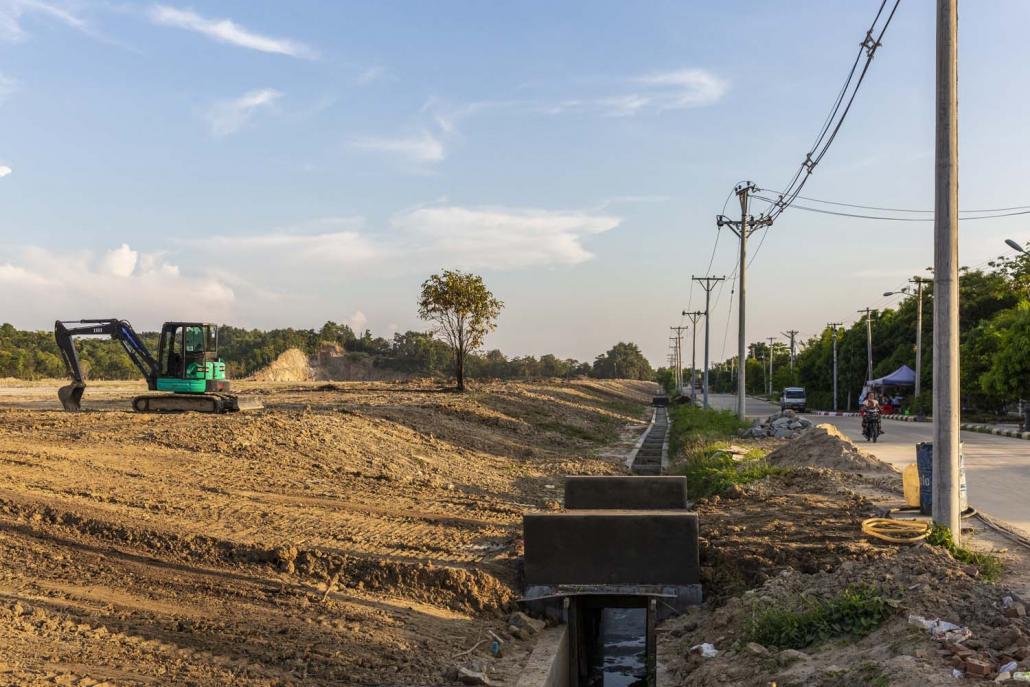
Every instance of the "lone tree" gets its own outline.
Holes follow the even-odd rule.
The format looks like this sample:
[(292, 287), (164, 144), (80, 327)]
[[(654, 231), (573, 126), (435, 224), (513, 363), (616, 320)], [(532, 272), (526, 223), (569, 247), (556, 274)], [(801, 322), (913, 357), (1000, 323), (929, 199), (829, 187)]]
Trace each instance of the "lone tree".
[(418, 306), (420, 318), (436, 323), (436, 333), (441, 334), (451, 347), (454, 353), (455, 374), (459, 391), (465, 391), (464, 372), (466, 356), (481, 347), (486, 334), (495, 329), (496, 320), (504, 304), (485, 287), (482, 277), (458, 271), (445, 270), (442, 274), (434, 274), (422, 284)]

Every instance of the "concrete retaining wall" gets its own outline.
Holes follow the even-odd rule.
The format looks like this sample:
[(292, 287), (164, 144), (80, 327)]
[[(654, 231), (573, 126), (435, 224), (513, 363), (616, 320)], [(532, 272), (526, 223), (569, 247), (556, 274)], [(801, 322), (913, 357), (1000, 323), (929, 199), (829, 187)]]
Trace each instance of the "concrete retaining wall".
[(533, 650), (520, 674), (516, 687), (567, 687), (570, 683), (570, 663), (568, 626), (563, 624), (556, 627), (548, 628), (541, 633)]
[(525, 566), (524, 574), (526, 585), (622, 585), (645, 584), (686, 586), (700, 584), (697, 514), (684, 511), (579, 510), (555, 513), (534, 513), (524, 515)]
[(687, 479), (681, 476), (569, 476), (565, 484), (565, 508), (569, 510), (598, 509), (652, 510), (672, 510), (685, 509), (687, 501)]

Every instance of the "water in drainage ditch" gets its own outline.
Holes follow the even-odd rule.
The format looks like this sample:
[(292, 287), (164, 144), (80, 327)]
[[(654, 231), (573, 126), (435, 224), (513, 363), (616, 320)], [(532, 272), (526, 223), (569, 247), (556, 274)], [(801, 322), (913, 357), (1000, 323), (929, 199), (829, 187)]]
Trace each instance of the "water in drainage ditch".
[(591, 673), (588, 683), (589, 687), (643, 687), (646, 683), (646, 608), (604, 608), (601, 613), (597, 650), (592, 658)]

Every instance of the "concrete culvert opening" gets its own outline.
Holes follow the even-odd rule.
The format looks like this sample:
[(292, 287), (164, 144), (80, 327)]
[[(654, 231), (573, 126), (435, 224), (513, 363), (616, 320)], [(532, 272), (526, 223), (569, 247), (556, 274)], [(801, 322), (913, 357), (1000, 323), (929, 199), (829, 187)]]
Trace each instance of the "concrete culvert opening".
[(571, 648), (573, 668), (569, 684), (579, 687), (647, 687), (655, 685), (656, 665), (656, 639), (654, 631), (655, 619), (654, 602), (646, 597), (634, 596), (586, 596), (573, 599), (570, 627), (572, 631)]

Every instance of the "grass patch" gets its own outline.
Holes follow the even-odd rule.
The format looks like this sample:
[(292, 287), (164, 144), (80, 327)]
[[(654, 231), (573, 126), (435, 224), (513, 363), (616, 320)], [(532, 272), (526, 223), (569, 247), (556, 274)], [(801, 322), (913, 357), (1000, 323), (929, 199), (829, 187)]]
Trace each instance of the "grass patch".
[(721, 494), (734, 485), (741, 485), (760, 480), (770, 475), (782, 473), (784, 468), (770, 466), (764, 457), (754, 457), (737, 460), (717, 446), (708, 446), (688, 452), (686, 458), (677, 471), (687, 477), (687, 487), (690, 498), (699, 499)]
[(781, 473), (783, 469), (770, 466), (765, 460), (765, 452), (759, 448), (750, 449), (743, 459), (736, 459), (724, 450), (740, 430), (748, 426), (729, 411), (707, 410), (687, 405), (670, 406), (670, 452), (675, 457), (682, 458), (673, 470), (687, 477), (688, 494), (693, 500), (721, 494), (735, 484), (744, 484), (762, 479), (768, 475)]
[(783, 648), (802, 649), (819, 642), (838, 637), (862, 637), (873, 631), (894, 613), (892, 608), (877, 589), (861, 586), (846, 589), (836, 596), (825, 599), (812, 598), (805, 601), (805, 606), (800, 609), (774, 606), (756, 610), (745, 629), (745, 641), (752, 641), (763, 645)]
[(740, 430), (745, 429), (750, 425), (739, 420), (733, 412), (699, 408), (686, 404), (669, 406), (670, 432), (670, 450), (677, 454), (687, 443), (695, 443), (699, 440), (710, 441), (735, 437)]
[(993, 554), (977, 552), (957, 546), (953, 542), (950, 529), (944, 526), (935, 525), (926, 540), (929, 544), (946, 549), (957, 561), (967, 564), (973, 564), (978, 570), (981, 578), (987, 581), (994, 581), (998, 579), (1003, 569), (1002, 561)]

